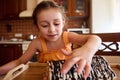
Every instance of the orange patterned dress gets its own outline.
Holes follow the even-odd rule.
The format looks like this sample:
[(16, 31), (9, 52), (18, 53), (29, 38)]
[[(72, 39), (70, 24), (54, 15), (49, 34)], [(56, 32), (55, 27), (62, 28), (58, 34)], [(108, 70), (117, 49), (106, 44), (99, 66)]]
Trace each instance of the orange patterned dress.
[[(53, 61), (64, 60), (68, 57), (62, 53), (61, 50), (62, 49), (54, 50), (48, 52), (46, 43), (44, 39), (45, 38), (40, 38), (40, 40), (42, 47), (43, 51), (38, 55), (38, 62), (42, 62)], [(70, 50), (71, 52), (71, 44), (68, 39), (68, 32), (65, 31), (63, 34), (63, 39), (65, 46), (65, 48), (64, 49), (69, 52)]]

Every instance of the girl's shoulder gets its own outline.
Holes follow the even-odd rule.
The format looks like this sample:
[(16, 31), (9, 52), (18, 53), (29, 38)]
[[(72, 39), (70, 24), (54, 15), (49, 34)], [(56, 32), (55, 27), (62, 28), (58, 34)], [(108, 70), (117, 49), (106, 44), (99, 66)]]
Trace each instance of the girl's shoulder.
[(36, 37), (38, 38), (33, 39), (30, 44), (30, 46), (31, 46), (37, 49), (39, 48), (40, 50), (41, 46), (40, 37)]
[(73, 32), (68, 32), (68, 38), (70, 42), (77, 42), (81, 40), (82, 40), (83, 36), (84, 35)]
[(69, 38), (73, 38), (80, 35), (80, 34), (73, 32), (67, 32)]
[(40, 41), (40, 37), (38, 37), (34, 39), (30, 42), (33, 43), (39, 43)]

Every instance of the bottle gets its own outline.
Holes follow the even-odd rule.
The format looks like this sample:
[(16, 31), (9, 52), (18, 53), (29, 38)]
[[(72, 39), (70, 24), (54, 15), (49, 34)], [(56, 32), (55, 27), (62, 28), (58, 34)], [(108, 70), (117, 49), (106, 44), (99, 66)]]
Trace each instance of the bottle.
[(5, 40), (3, 35), (2, 37), (1, 35), (1, 41), (4, 41)]

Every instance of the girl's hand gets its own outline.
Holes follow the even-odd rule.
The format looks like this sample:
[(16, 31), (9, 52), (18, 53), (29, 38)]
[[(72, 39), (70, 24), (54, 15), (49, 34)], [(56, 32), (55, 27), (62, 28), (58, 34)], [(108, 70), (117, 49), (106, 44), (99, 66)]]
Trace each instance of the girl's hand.
[(81, 74), (83, 70), (84, 72), (84, 76), (83, 76), (85, 80), (87, 77), (88, 77), (91, 70), (91, 66), (92, 56), (86, 49), (87, 48), (82, 47), (84, 48), (80, 48), (73, 50), (73, 51), (68, 53), (67, 51), (63, 49), (61, 51), (64, 53), (62, 54), (68, 55), (68, 58), (63, 65), (63, 67), (61, 71), (61, 73), (66, 74), (70, 69), (73, 65), (77, 63), (78, 65), (77, 71), (79, 75), (80, 74)]

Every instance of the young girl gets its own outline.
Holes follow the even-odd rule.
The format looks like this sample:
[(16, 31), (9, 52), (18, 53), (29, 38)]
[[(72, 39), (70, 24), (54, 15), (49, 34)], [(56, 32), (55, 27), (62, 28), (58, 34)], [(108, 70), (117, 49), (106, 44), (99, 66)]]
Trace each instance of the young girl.
[[(62, 8), (55, 3), (56, 2), (48, 1), (43, 1), (39, 4), (38, 4), (33, 13), (33, 20), (35, 25), (39, 30), (39, 37), (38, 37), (32, 41), (25, 53), (18, 59), (11, 62), (0, 67), (0, 73), (1, 75), (6, 73), (11, 69), (12, 69), (21, 64), (26, 63), (32, 58), (36, 51), (39, 51), (38, 62), (56, 61), (59, 60), (66, 60), (61, 71), (63, 74), (67, 73), (73, 65), (77, 63), (78, 65), (77, 73), (78, 71), (79, 75), (83, 70), (85, 71), (84, 76), (85, 79), (89, 75), (91, 68), (91, 61), (93, 56), (98, 49), (99, 46), (101, 42), (101, 40), (98, 36), (94, 35), (81, 35), (76, 33), (63, 31), (66, 21), (66, 19), (63, 8)], [(74, 44), (78, 45), (82, 45), (83, 46), (76, 49), (72, 50), (71, 49), (71, 43)]]

